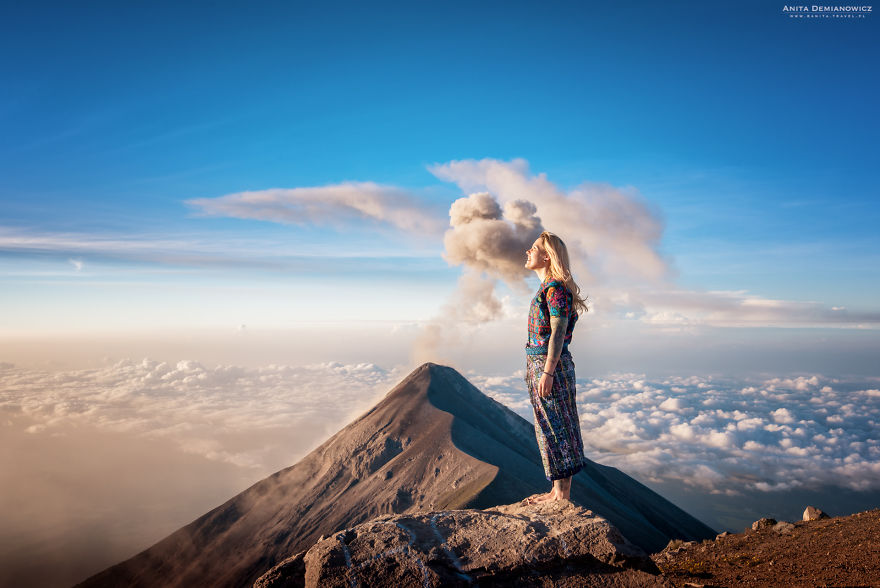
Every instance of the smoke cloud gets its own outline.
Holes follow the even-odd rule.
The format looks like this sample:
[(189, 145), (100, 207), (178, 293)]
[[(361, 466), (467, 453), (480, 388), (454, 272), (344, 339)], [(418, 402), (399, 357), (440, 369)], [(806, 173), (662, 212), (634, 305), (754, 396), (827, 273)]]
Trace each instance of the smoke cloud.
[(503, 280), (511, 286), (524, 286), (523, 281), (530, 272), (524, 268), (525, 253), (543, 229), (540, 218), (535, 216), (536, 208), (530, 201), (518, 200), (505, 204), (504, 208), (488, 193), (483, 192), (456, 200), (450, 208), (450, 229), (444, 234), (445, 260), (454, 265), (463, 265), (470, 270), (483, 273)]
[(826, 326), (849, 328), (875, 328), (880, 320), (878, 312), (851, 310), (814, 301), (772, 300), (741, 291), (695, 291), (675, 286), (673, 271), (659, 250), (665, 225), (659, 212), (641, 197), (635, 188), (585, 182), (565, 191), (540, 174), (532, 175), (526, 160), (501, 161), (485, 159), (453, 161), (428, 168), (437, 178), (454, 183), (464, 191), (476, 193), (455, 202), (450, 211), (450, 227), (444, 238), (446, 261), (503, 281), (509, 288), (519, 291), (525, 287), (524, 250), (543, 228), (558, 234), (567, 245), (576, 282), (590, 299), (590, 309), (600, 316), (634, 320), (662, 329), (691, 330), (702, 327), (779, 326), (785, 327)]
[(411, 359), (415, 365), (428, 361), (440, 362), (451, 365), (455, 363), (453, 359), (444, 355), (446, 349), (464, 342), (466, 337), (474, 335), (474, 328), (481, 324), (495, 320), (503, 315), (503, 304), (494, 291), (498, 281), (471, 270), (466, 270), (459, 279), (456, 289), (434, 318), (424, 327), (414, 341)]
[(566, 192), (548, 180), (544, 174), (531, 176), (526, 160), (518, 159), (511, 162), (485, 159), (457, 161), (431, 166), (430, 171), (438, 178), (455, 183), (464, 191), (487, 190), (503, 205), (516, 202), (533, 206), (544, 227), (560, 236), (567, 245), (576, 279), (592, 288), (603, 283), (627, 281), (659, 281), (669, 276), (669, 266), (658, 251), (663, 231), (663, 224), (658, 211), (651, 209), (634, 188), (620, 189), (607, 184), (585, 182)]
[(416, 363), (440, 359), (443, 347), (460, 343), (465, 332), (472, 332), (472, 326), (498, 319), (503, 315), (503, 305), (496, 295), (497, 280), (502, 280), (511, 287), (522, 292), (528, 291), (524, 280), (530, 273), (524, 267), (526, 251), (543, 230), (534, 204), (524, 200), (511, 201), (502, 206), (489, 193), (481, 192), (458, 199), (452, 203), (449, 214), (451, 227), (444, 236), (444, 258), (448, 263), (466, 267), (456, 289), (438, 315), (427, 325), (415, 344), (412, 358)]
[[(463, 316), (478, 324), (502, 317), (502, 305), (497, 303), (496, 284), (499, 279), (512, 290), (524, 293), (528, 291), (526, 279), (531, 273), (524, 268), (526, 251), (545, 228), (560, 236), (567, 245), (575, 279), (583, 290), (592, 293), (608, 289), (608, 285), (656, 283), (668, 277), (669, 267), (658, 251), (664, 226), (657, 212), (650, 209), (634, 189), (622, 190), (606, 184), (585, 183), (567, 192), (548, 181), (544, 175), (532, 176), (524, 159), (510, 162), (485, 159), (457, 161), (431, 167), (430, 171), (438, 178), (455, 183), (464, 191), (475, 192), (452, 203), (449, 214), (451, 224), (444, 237), (445, 260), (452, 265), (461, 265), (472, 274), (455, 292), (450, 303), (429, 325), (417, 344), (413, 359), (426, 360), (441, 352), (442, 345), (456, 343), (462, 339)], [(479, 308), (469, 315), (462, 308)]]

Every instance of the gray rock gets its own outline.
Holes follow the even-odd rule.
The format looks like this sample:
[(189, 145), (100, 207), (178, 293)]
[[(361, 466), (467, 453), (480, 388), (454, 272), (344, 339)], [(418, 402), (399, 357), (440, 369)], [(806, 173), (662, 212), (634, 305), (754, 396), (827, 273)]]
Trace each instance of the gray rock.
[(819, 509), (812, 506), (807, 506), (803, 514), (803, 521), (812, 521), (827, 518), (831, 518), (826, 513)]
[(772, 528), (774, 531), (780, 534), (789, 534), (793, 531), (795, 527), (793, 524), (784, 521), (776, 523)]
[(477, 584), (538, 586), (551, 577), (565, 585), (667, 586), (658, 569), (643, 550), (628, 541), (605, 519), (568, 501), (557, 501), (528, 506), (519, 503), (482, 510), (449, 510), (385, 516), (339, 532), (319, 542), (306, 552), (281, 563), (257, 581), (255, 588), (277, 588), (291, 586), (322, 588), (361, 586), (433, 587)]
[(751, 529), (756, 531), (765, 528), (774, 526), (778, 522), (774, 519), (770, 518), (762, 518), (752, 523)]
[(271, 569), (254, 583), (254, 588), (268, 588), (272, 586), (283, 586), (291, 588), (304, 588), (305, 568), (304, 557), (307, 552), (303, 551), (286, 559)]

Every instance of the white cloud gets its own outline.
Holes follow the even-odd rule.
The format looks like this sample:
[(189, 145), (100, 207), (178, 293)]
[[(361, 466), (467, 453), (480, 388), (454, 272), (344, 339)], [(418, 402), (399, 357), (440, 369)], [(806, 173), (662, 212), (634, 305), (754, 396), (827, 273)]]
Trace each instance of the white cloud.
[[(880, 444), (874, 432), (880, 419), (880, 394), (862, 382), (839, 381), (816, 375), (769, 379), (761, 382), (735, 382), (692, 376), (655, 381), (633, 374), (579, 382), (579, 407), (589, 456), (647, 479), (676, 480), (695, 486), (711, 485), (718, 492), (779, 488), (781, 480), (793, 485), (838, 484), (851, 488), (880, 487), (870, 467), (880, 456)], [(148, 438), (171, 439), (181, 450), (250, 469), (286, 464), (278, 454), (278, 446), (288, 442), (288, 431), (299, 426), (311, 426), (319, 439), (340, 428), (391, 388), (403, 374), (368, 364), (325, 364), (247, 368), (225, 365), (209, 367), (187, 360), (171, 363), (126, 360), (100, 369), (49, 374), (3, 365), (0, 371), (0, 408), (8, 421), (24, 415), (30, 435), (49, 435), (63, 425), (91, 426)], [(508, 376), (468, 374), (472, 381), (488, 394), (531, 420), (531, 408), (520, 371)], [(701, 465), (730, 476), (724, 480), (704, 477)], [(820, 389), (824, 404), (812, 402)], [(703, 403), (710, 396), (714, 401), (710, 406)]]
[[(723, 495), (743, 495), (753, 491), (771, 492), (796, 488), (840, 487), (855, 490), (880, 490), (880, 439), (875, 432), (880, 421), (880, 394), (860, 381), (839, 380), (817, 375), (776, 378), (759, 381), (740, 381), (694, 376), (653, 381), (640, 375), (627, 374), (578, 382), (578, 404), (587, 457), (652, 482), (669, 482)], [(531, 419), (531, 409), (520, 378), (493, 378), (489, 394)], [(819, 390), (822, 396), (822, 404), (813, 402)], [(708, 405), (703, 402), (710, 394), (714, 402)]]
[(439, 236), (445, 228), (446, 223), (442, 216), (401, 188), (368, 182), (347, 182), (339, 184), (315, 187), (281, 188), (240, 192), (213, 198), (189, 199), (186, 203), (198, 209), (205, 215), (261, 220), (292, 225), (317, 225), (341, 227), (354, 222), (371, 221), (414, 234)]
[(671, 397), (663, 401), (659, 406), (660, 409), (671, 412), (676, 412), (680, 411), (682, 407), (679, 399)]
[(329, 363), (300, 366), (271, 365), (259, 368), (244, 368), (226, 365), (208, 367), (186, 359), (173, 364), (145, 359), (141, 361), (125, 360), (100, 369), (53, 373), (36, 372), (8, 366), (0, 371), (0, 412), (13, 416), (19, 414), (35, 422), (26, 429), (31, 434), (51, 434), (53, 429), (71, 424), (130, 434), (146, 438), (165, 438), (175, 443), (182, 451), (244, 467), (262, 470), (287, 466), (292, 448), (287, 445), (298, 428), (314, 432), (316, 444), (372, 405), (403, 376), (396, 370), (387, 370), (372, 364), (349, 364)]
[[(621, 317), (630, 316), (648, 324), (680, 328), (715, 327), (790, 327), (805, 326), (854, 327), (865, 328), (880, 323), (880, 313), (870, 311), (854, 312), (833, 310), (824, 303), (815, 301), (776, 300), (759, 297), (744, 291), (696, 291), (684, 290), (667, 285), (646, 285), (632, 286), (626, 297), (612, 295), (605, 301), (610, 311)], [(603, 303), (597, 298), (597, 307)]]
[[(757, 494), (828, 487), (862, 491), (880, 491), (880, 441), (876, 433), (880, 419), (880, 395), (866, 393), (876, 389), (876, 380), (856, 381), (813, 375), (746, 381), (696, 376), (655, 379), (639, 374), (620, 374), (578, 381), (578, 407), (587, 457), (645, 481), (722, 497), (738, 496), (751, 502)], [(47, 373), (0, 363), (0, 424), (7, 433), (13, 428), (35, 444), (95, 432), (163, 449), (159, 462), (187, 459), (238, 474), (252, 481), (291, 464), (380, 400), (406, 373), (369, 364), (267, 365), (253, 368), (205, 364), (189, 360), (169, 362), (124, 360), (98, 369)], [(532, 411), (521, 369), (511, 373), (465, 373), (477, 387), (531, 421)], [(61, 466), (47, 463), (29, 468), (34, 476)], [(92, 467), (101, 485), (113, 476), (102, 476), (99, 465)], [(811, 402), (820, 391), (825, 404)], [(246, 486), (243, 480), (234, 482), (232, 489)], [(204, 504), (192, 512), (204, 512)]]
[[(433, 246), (404, 248), (394, 245), (383, 244), (377, 240), (374, 247), (352, 249), (343, 244), (331, 250), (325, 246), (270, 237), (245, 238), (216, 233), (177, 235), (161, 235), (145, 233), (106, 233), (102, 234), (46, 231), (0, 226), (0, 252), (23, 256), (48, 254), (65, 260), (78, 272), (90, 262), (90, 267), (97, 267), (97, 263), (109, 260), (144, 262), (166, 267), (160, 271), (175, 272), (177, 266), (216, 269), (240, 268), (286, 271), (326, 270), (329, 264), (342, 269), (362, 269), (365, 261), (370, 258), (381, 259), (384, 268), (397, 266), (401, 258), (437, 258), (437, 252)], [(39, 277), (47, 275), (45, 271), (27, 270), (16, 275)]]
[[(546, 228), (560, 234), (569, 245), (575, 276), (590, 300), (592, 314), (599, 320), (611, 318), (642, 323), (654, 331), (689, 336), (716, 327), (827, 327), (871, 329), (880, 326), (880, 313), (829, 305), (823, 301), (771, 299), (742, 291), (694, 291), (676, 286), (669, 262), (662, 254), (663, 216), (632, 187), (586, 182), (565, 191), (542, 174), (532, 174), (525, 160), (504, 161), (484, 159), (447, 162), (429, 167), (438, 178), (457, 184), (467, 195), (445, 215), (440, 202), (430, 203), (404, 188), (368, 182), (346, 182), (334, 185), (249, 191), (186, 201), (205, 215), (253, 219), (296, 225), (375, 228), (377, 234), (424, 236), (434, 248), (451, 221), (453, 225), (446, 235), (446, 260), (502, 280), (518, 293), (523, 287), (523, 250), (536, 229)], [(437, 256), (437, 249), (418, 251), (390, 245), (370, 251), (337, 251), (331, 256), (321, 247), (269, 238), (243, 239), (227, 235), (187, 236), (113, 234), (95, 235), (26, 230), (14, 227), (0, 227), (0, 251), (23, 255), (51, 253), (72, 264), (77, 271), (97, 260), (144, 261), (163, 265), (229, 268), (259, 268), (283, 271), (325, 269), (330, 260), (338, 270), (362, 267), (364, 257), (371, 254), (381, 259)], [(459, 214), (466, 204), (480, 197), (491, 205), (480, 218)], [(479, 316), (503, 316), (496, 298)], [(399, 263), (388, 265), (400, 272)]]
[(793, 423), (795, 420), (793, 414), (788, 409), (784, 408), (780, 408), (770, 413), (775, 422), (780, 423), (786, 423), (784, 424)]
[(677, 438), (690, 440), (695, 438), (695, 430), (689, 423), (678, 423), (670, 426), (669, 430), (672, 435)]

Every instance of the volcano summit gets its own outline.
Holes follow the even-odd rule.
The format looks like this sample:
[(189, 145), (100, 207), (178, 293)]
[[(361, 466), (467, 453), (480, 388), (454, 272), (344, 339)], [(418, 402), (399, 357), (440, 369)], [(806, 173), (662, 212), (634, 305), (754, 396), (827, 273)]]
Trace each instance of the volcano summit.
[[(314, 546), (321, 537), (382, 516), (434, 510), (481, 509), (515, 502), (548, 489), (531, 423), (482, 393), (453, 368), (427, 363), (414, 370), (379, 402), (293, 466), (273, 474), (134, 557), (104, 570), (78, 585), (84, 588), (119, 586), (247, 586), (285, 558)], [(659, 551), (671, 539), (697, 540), (716, 536), (714, 531), (648, 488), (618, 470), (590, 462), (572, 479), (571, 502), (587, 507), (616, 526), (629, 541), (649, 553)]]

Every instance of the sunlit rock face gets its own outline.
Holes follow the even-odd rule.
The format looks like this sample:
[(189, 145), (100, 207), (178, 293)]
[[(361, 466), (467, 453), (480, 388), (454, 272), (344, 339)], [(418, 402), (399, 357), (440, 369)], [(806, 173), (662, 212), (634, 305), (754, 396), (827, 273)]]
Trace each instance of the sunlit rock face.
[(518, 503), (481, 510), (432, 511), (407, 515), (387, 515), (339, 532), (321, 540), (306, 552), (298, 554), (276, 566), (255, 583), (255, 588), (291, 588), (295, 586), (319, 588), (381, 585), (435, 587), (482, 585), (576, 585), (655, 586), (666, 585), (657, 567), (644, 551), (628, 542), (607, 520), (567, 501), (552, 501), (529, 505)]

